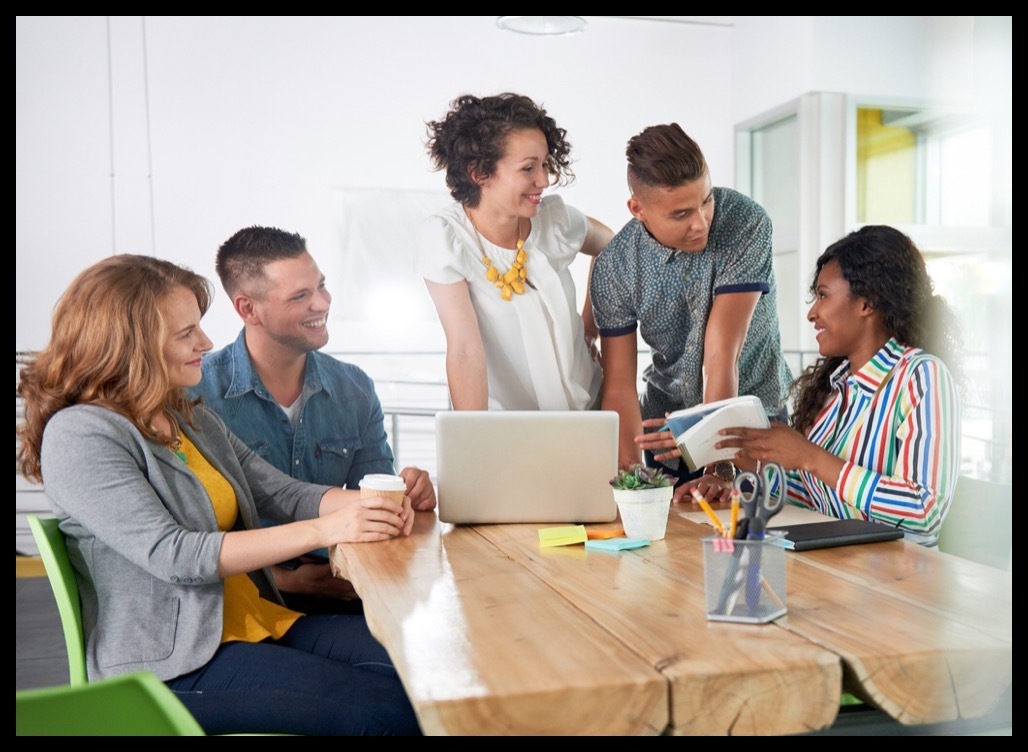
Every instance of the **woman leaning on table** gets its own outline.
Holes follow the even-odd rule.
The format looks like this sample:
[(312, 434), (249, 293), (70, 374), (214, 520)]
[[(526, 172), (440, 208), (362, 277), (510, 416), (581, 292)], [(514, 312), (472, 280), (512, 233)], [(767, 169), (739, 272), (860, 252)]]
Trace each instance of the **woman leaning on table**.
[[(151, 671), (171, 687), (208, 733), (277, 732), (300, 734), (419, 734), (416, 717), (388, 656), (359, 615), (306, 616), (285, 608), (266, 566), (342, 541), (381, 541), (409, 533), (414, 517), (407, 498), (402, 505), (383, 498), (360, 500), (359, 492), (302, 483), (274, 469), (239, 441), (212, 412), (187, 400), (185, 389), (200, 382), (202, 354), (212, 347), (199, 324), (212, 290), (207, 279), (174, 264), (145, 256), (122, 255), (109, 257), (82, 272), (63, 295), (54, 313), (50, 343), (22, 371), (17, 393), (25, 399), (25, 422), (18, 427), (20, 469), (26, 477), (42, 482), (65, 537), (80, 590), (89, 679), (97, 679), (138, 670)], [(261, 529), (261, 516), (289, 523)]]
[(576, 309), (575, 287), (568, 267), (580, 252), (595, 257), (614, 236), (609, 228), (564, 203), (558, 195), (542, 196), (549, 186), (573, 180), (565, 131), (528, 97), (508, 93), (481, 98), (465, 94), (453, 101), (445, 118), (428, 123), (428, 150), (437, 169), (444, 169), (454, 204), (426, 220), (418, 245), (419, 267), (437, 311), (446, 339), (446, 373), (454, 409), (563, 410), (590, 409), (598, 404), (602, 372), (592, 344), (596, 337), (588, 294), (582, 316)]
[(909, 237), (889, 226), (866, 226), (831, 245), (818, 259), (808, 319), (814, 324), (821, 357), (794, 383), (795, 407), (790, 426), (776, 423), (768, 430), (727, 429), (740, 437), (721, 441), (718, 446), (738, 447), (737, 464), (750, 467), (755, 461), (779, 463), (788, 470), (788, 501), (834, 517), (871, 519), (901, 528), (909, 540), (935, 546), (956, 485), (960, 458), (960, 409), (957, 383), (946, 362), (956, 369), (959, 345), (956, 325), (944, 301), (934, 294), (923, 257)]

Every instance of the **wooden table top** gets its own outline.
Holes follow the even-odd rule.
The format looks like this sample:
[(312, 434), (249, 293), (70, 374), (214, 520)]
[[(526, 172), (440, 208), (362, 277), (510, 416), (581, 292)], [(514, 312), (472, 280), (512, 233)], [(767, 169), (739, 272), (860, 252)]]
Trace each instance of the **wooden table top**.
[(411, 537), (373, 544), (342, 544), (330, 550), (334, 571), (352, 581), (362, 598), (370, 628), (391, 654), (426, 734), (482, 735), (631, 734), (788, 734), (825, 729), (835, 721), (843, 687), (907, 725), (985, 716), (1011, 683), (1011, 574), (899, 541), (785, 554), (788, 614), (764, 626), (707, 620), (702, 541), (713, 529), (696, 521), (694, 506), (673, 508), (665, 539), (640, 549), (610, 553), (573, 546), (541, 548), (536, 525), (453, 526), (428, 513), (418, 513)]

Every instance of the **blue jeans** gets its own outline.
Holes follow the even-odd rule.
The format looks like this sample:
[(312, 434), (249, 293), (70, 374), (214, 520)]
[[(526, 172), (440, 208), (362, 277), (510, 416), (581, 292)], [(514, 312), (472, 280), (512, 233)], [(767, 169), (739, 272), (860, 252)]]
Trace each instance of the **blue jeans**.
[(281, 639), (254, 643), (232, 642), (221, 645), (209, 662), (201, 668), (166, 682), (176, 693), (207, 733), (270, 732), (310, 735), (420, 735), (417, 718), (388, 655), (371, 634), (362, 615), (313, 615), (300, 618)]

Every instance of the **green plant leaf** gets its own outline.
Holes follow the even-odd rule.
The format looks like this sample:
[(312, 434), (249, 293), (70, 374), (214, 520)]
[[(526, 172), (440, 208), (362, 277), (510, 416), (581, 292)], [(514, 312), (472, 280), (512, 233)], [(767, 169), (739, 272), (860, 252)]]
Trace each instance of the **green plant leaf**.
[(619, 470), (618, 475), (608, 481), (613, 488), (621, 490), (635, 490), (647, 488), (667, 487), (671, 485), (671, 481), (667, 478), (659, 468), (649, 468), (637, 463), (627, 470)]

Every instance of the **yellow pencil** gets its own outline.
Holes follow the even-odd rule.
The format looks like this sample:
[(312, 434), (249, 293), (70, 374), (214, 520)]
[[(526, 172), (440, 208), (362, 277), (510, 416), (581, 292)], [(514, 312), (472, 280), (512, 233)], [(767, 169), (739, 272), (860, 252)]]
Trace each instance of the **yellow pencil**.
[(713, 522), (719, 534), (724, 538), (727, 534), (725, 529), (709, 503), (697, 489), (693, 487), (692, 492), (693, 498), (698, 502), (708, 516)]
[(734, 539), (737, 527), (740, 504), (740, 492), (738, 488), (733, 488), (731, 495), (731, 511), (729, 535), (728, 537)]

